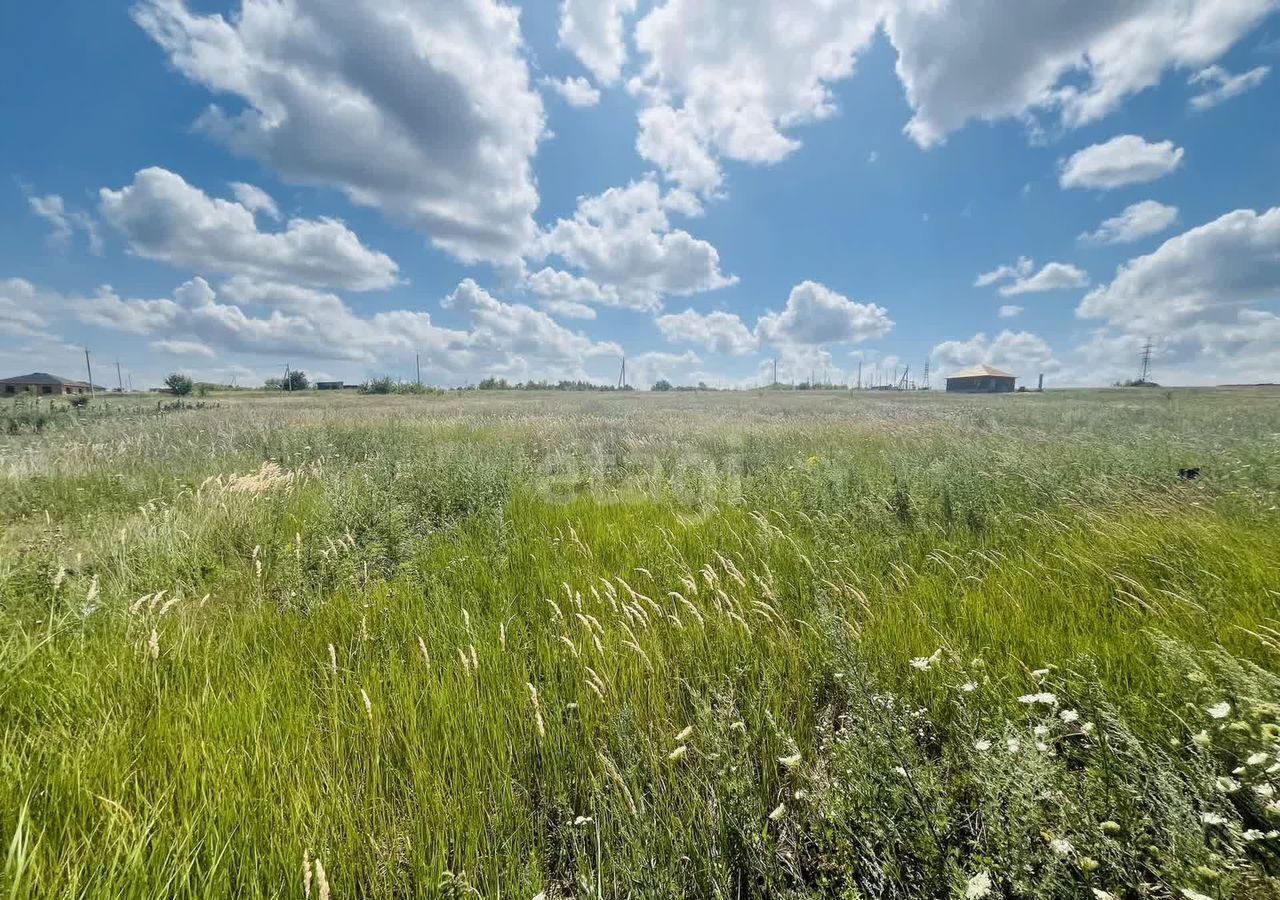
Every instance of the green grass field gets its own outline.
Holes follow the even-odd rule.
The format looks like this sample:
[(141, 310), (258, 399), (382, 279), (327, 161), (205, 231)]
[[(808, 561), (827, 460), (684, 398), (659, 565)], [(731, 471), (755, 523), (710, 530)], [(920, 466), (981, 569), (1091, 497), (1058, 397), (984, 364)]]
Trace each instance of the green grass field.
[(154, 400), (121, 398), (41, 423), (12, 419), (0, 456), (0, 898), (819, 897), (1280, 898), (1280, 566), (1280, 390), (1105, 390), (970, 398), (932, 394), (451, 394), (443, 397), (211, 396), (205, 408), (157, 411)]

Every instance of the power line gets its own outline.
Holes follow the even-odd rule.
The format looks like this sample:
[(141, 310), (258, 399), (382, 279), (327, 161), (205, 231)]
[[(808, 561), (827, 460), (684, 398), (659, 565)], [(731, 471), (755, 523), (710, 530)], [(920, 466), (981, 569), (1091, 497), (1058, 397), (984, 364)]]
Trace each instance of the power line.
[(1146, 383), (1149, 381), (1152, 352), (1152, 342), (1149, 336), (1142, 350), (1141, 361), (1141, 367), (1139, 379), (1139, 383)]

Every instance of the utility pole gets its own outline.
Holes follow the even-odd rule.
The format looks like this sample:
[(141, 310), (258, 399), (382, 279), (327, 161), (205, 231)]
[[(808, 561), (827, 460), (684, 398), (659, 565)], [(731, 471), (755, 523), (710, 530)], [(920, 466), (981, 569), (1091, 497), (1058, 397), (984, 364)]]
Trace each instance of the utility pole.
[(1152, 343), (1149, 336), (1142, 350), (1141, 363), (1141, 370), (1139, 383), (1144, 384), (1148, 382), (1150, 373), (1150, 365), (1152, 353)]
[(285, 369), (284, 382), (284, 390), (291, 392), (292, 389), (289, 374), (290, 371), (289, 364), (286, 363)]
[(777, 385), (777, 361), (776, 357), (772, 360), (773, 370), (773, 377), (772, 382), (774, 387), (778, 386)]
[(124, 391), (123, 384), (123, 380), (121, 374), (121, 370), (119, 361), (117, 358), (116, 364), (118, 380), (118, 384), (119, 390), (122, 394)]
[(927, 358), (923, 370), (923, 375), (921, 385), (921, 389), (929, 389), (930, 387), (929, 360)]
[(420, 387), (422, 383), (421, 379), (420, 364), (420, 354), (415, 351), (415, 359), (416, 381)]
[(90, 356), (88, 348), (86, 346), (85, 351), (86, 365), (91, 399), (94, 395), (94, 390), (93, 379), (90, 360)]
[(620, 390), (624, 388), (626, 383), (625, 362), (625, 355), (622, 359), (619, 377), (617, 384), (617, 388)]
[(857, 389), (861, 390), (862, 386), (862, 368), (863, 364), (860, 359), (858, 366), (857, 385)]

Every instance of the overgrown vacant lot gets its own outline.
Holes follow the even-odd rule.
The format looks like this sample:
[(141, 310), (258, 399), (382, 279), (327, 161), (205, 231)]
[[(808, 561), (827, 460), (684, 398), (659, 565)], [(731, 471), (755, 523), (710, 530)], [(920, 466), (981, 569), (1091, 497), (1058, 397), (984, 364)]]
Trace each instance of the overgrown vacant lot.
[(1280, 626), (1280, 391), (1141, 391), (988, 397), (843, 394), (451, 395), (443, 398), (229, 397), (213, 408), (159, 413), (145, 406), (0, 439), (0, 895), (7, 897), (886, 897), (1280, 898)]

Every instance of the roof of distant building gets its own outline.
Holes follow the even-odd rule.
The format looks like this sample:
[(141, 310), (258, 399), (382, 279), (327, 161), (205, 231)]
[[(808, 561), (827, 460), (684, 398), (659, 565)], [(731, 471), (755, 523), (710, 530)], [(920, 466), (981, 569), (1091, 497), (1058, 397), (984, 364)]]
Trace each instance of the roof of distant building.
[(950, 374), (947, 378), (997, 377), (1010, 378), (1016, 378), (1014, 374), (983, 364), (961, 370)]
[(22, 384), (55, 385), (88, 386), (86, 382), (73, 379), (69, 379), (42, 372), (34, 372), (26, 375), (0, 379), (0, 384)]

